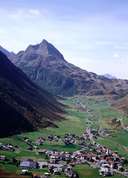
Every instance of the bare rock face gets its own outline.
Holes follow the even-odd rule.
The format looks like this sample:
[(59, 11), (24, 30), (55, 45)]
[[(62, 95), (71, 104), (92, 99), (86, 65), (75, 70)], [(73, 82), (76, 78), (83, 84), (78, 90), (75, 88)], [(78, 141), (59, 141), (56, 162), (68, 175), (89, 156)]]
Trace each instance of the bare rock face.
[(55, 95), (72, 96), (76, 94), (96, 95), (100, 95), (109, 94), (120, 95), (118, 94), (124, 95), (128, 93), (128, 81), (124, 80), (115, 79), (97, 75), (94, 73), (83, 70), (71, 64), (66, 61), (61, 53), (51, 44), (45, 40), (44, 40), (39, 44), (35, 45), (31, 45), (24, 51), (22, 51), (15, 55), (14, 60), (11, 61), (15, 64), (25, 72), (30, 79), (43, 88)]
[(5, 55), (1, 52), (0, 53), (0, 123), (1, 121), (0, 128), (0, 137), (11, 135), (25, 131), (30, 131), (35, 130), (39, 127), (43, 127), (50, 126), (54, 125), (54, 121), (61, 119), (62, 119), (61, 115), (63, 112), (63, 106), (59, 103), (47, 92), (37, 86), (18, 68), (11, 63)]

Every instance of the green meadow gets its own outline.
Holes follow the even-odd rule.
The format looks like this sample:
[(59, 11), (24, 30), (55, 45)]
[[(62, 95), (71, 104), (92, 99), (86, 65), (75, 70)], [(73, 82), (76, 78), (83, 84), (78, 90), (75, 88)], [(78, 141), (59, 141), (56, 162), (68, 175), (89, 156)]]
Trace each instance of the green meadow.
[[(6, 138), (1, 138), (0, 141), (2, 143), (8, 143), (19, 146), (20, 150), (16, 152), (1, 151), (0, 154), (6, 156), (10, 158), (14, 157), (19, 158), (28, 158), (37, 159), (37, 160), (41, 159), (45, 160), (45, 158), (41, 157), (34, 151), (27, 151), (27, 144), (21, 139), (25, 136), (30, 138), (34, 142), (37, 138), (41, 136), (46, 137), (51, 134), (56, 135), (62, 136), (66, 133), (73, 133), (80, 136), (84, 131), (86, 127), (91, 127), (96, 129), (99, 128), (107, 128), (111, 132), (110, 136), (102, 138), (98, 138), (97, 142), (110, 148), (115, 151), (118, 151), (119, 154), (127, 158), (128, 158), (128, 133), (121, 128), (114, 125), (110, 123), (113, 118), (122, 118), (123, 122), (127, 124), (128, 122), (128, 118), (122, 113), (111, 107), (109, 100), (104, 97), (93, 97), (77, 96), (75, 97), (65, 98), (62, 102), (68, 106), (66, 110), (65, 120), (56, 123), (59, 128), (52, 128), (50, 127), (33, 132), (25, 133)], [(79, 145), (74, 145), (66, 146), (60, 142), (53, 143), (46, 141), (41, 148), (52, 150), (65, 151), (73, 152), (79, 149)], [(99, 178), (99, 174), (97, 169), (93, 169), (86, 165), (80, 165), (73, 168), (77, 171), (81, 178)], [(7, 163), (7, 164), (0, 163), (0, 168), (4, 169), (9, 172), (20, 172), (19, 168), (16, 167)], [(35, 172), (40, 174), (47, 170), (31, 170)], [(63, 174), (61, 177), (53, 176), (53, 178), (66, 178)], [(124, 178), (118, 175), (112, 177), (115, 178)]]

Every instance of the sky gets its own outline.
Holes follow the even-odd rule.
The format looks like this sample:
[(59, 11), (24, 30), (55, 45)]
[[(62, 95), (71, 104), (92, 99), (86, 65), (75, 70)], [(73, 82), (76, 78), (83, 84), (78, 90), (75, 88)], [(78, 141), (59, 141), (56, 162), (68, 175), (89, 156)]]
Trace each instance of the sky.
[(45, 39), (54, 45), (64, 56), (66, 60), (82, 68), (102, 75), (108, 73), (114, 76), (119, 78), (128, 79), (128, 0), (0, 0), (0, 45), (7, 49), (7, 50), (17, 52), (26, 48), (29, 44), (33, 44), (40, 43), (44, 39)]

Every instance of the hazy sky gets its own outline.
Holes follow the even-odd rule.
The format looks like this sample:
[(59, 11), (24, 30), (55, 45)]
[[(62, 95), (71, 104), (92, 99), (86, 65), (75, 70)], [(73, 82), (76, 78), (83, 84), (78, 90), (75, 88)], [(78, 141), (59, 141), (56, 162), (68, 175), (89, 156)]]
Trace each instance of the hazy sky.
[(122, 78), (128, 78), (128, 0), (0, 0), (0, 45), (11, 51), (17, 52), (26, 48), (30, 44), (40, 43), (42, 39), (46, 39), (58, 48), (63, 54), (66, 60), (85, 69), (101, 74), (109, 73), (115, 76)]

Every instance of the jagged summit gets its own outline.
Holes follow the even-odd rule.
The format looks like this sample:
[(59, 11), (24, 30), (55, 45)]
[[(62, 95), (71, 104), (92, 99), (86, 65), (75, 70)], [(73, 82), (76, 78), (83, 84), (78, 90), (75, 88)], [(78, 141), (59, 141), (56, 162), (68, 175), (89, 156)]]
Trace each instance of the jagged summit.
[(44, 39), (43, 39), (41, 43), (34, 45), (29, 45), (25, 51), (22, 51), (17, 54), (17, 55), (22, 56), (20, 55), (24, 56), (24, 53), (26, 58), (26, 54), (29, 59), (29, 57), (33, 59), (35, 59), (33, 58), (37, 59), (37, 56), (43, 57), (43, 59), (48, 59), (46, 58), (50, 59), (59, 60), (64, 60), (64, 58), (62, 54), (50, 43)]
[(57, 58), (55, 59), (64, 59), (63, 55), (50, 43), (46, 40), (44, 38), (43, 40), (39, 45), (39, 49), (43, 52), (41, 53), (45, 56), (53, 56)]
[(44, 38), (40, 44), (50, 45), (49, 44), (49, 42), (45, 39)]

